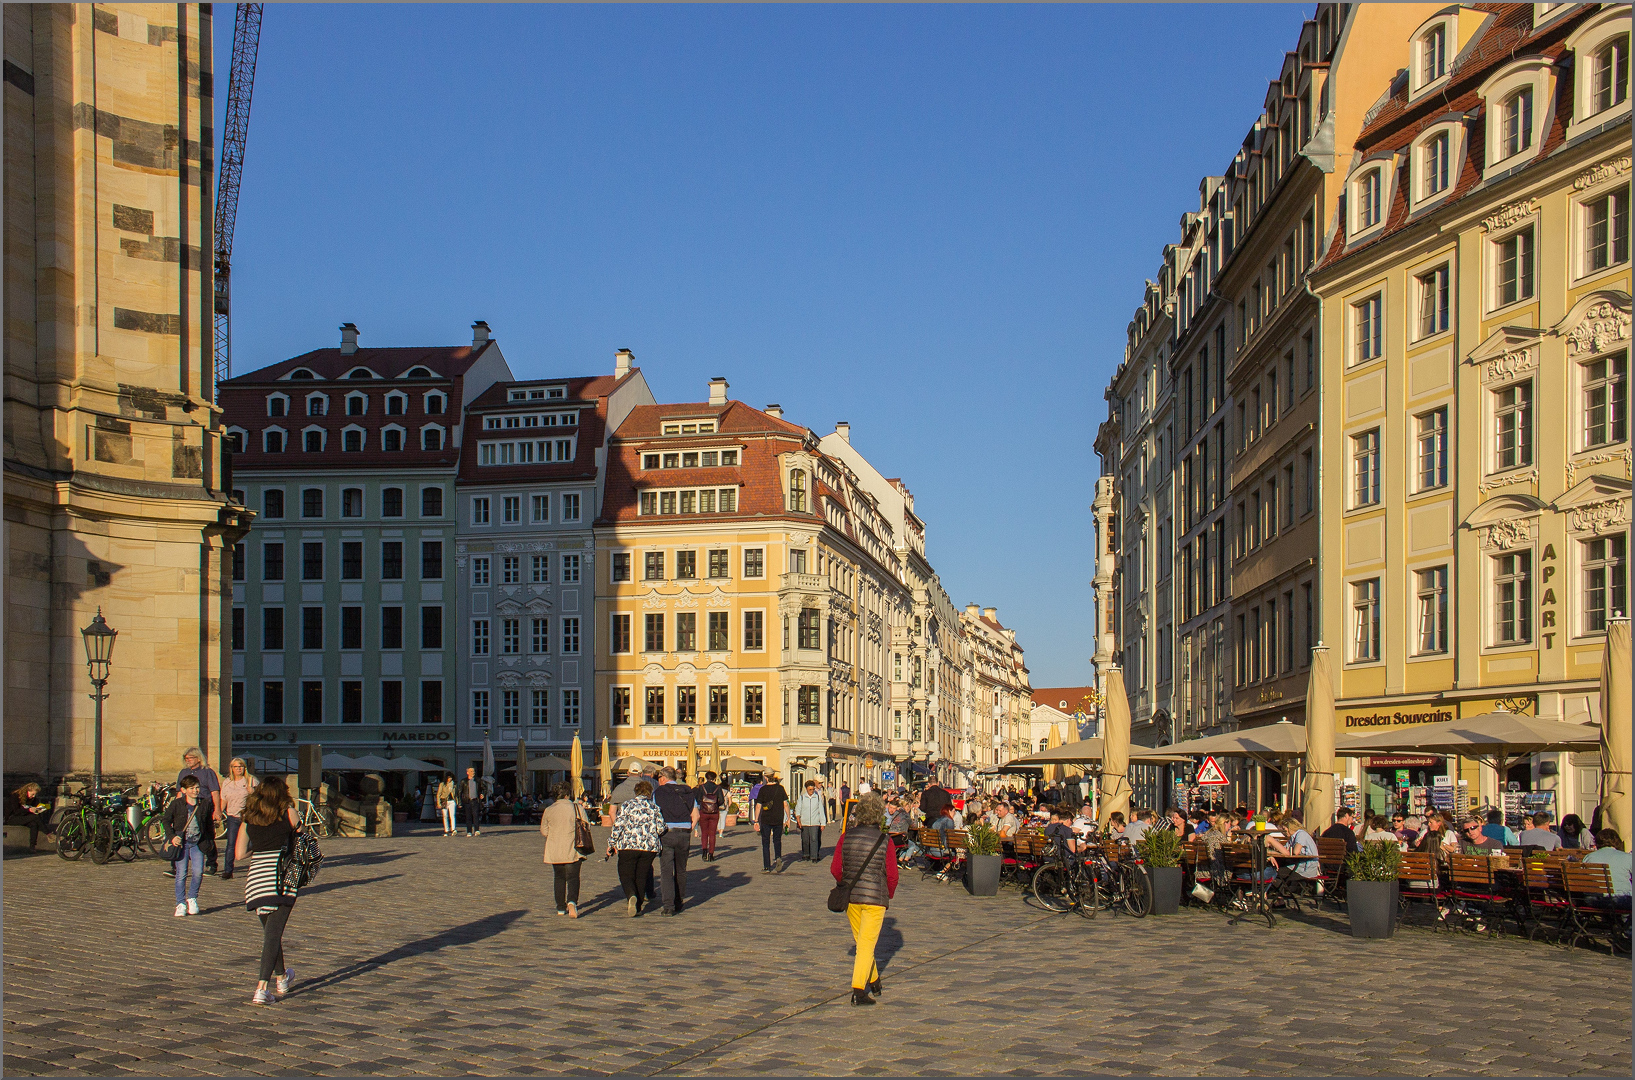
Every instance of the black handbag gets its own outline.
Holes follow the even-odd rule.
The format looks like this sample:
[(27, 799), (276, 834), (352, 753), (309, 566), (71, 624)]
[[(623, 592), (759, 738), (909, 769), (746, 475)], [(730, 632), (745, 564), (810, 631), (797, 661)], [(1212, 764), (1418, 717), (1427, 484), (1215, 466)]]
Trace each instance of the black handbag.
[(280, 858), (279, 873), (280, 892), (286, 895), (292, 895), (312, 882), (317, 876), (323, 857), (315, 836), (308, 830), (304, 829), (292, 836), (290, 845)]
[(845, 913), (850, 903), (851, 893), (862, 873), (886, 839), (886, 835), (882, 832), (855, 873), (832, 889), (829, 895), (827, 905), (830, 912)]

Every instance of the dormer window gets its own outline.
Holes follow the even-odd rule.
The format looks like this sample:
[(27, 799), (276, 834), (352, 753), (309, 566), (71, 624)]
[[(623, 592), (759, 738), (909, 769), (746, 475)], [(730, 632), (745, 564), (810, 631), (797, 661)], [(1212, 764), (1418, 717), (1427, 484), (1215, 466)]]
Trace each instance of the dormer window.
[(1452, 138), (1450, 132), (1445, 131), (1436, 135), (1424, 144), (1421, 150), (1422, 187), (1422, 199), (1429, 199), (1444, 192), (1448, 187), (1450, 179), (1450, 167)]
[(362, 428), (355, 426), (349, 426), (343, 430), (343, 439), (342, 448), (343, 452), (360, 452), (364, 449), (365, 433)]
[(324, 449), (326, 433), (322, 428), (310, 427), (303, 430), (303, 451), (309, 453), (321, 453)]
[(546, 394), (546, 399), (565, 399), (565, 388), (561, 387), (552, 387), (547, 389)]
[(1501, 108), (1501, 135), (1500, 144), (1503, 158), (1516, 156), (1532, 147), (1533, 91), (1532, 87), (1524, 87), (1506, 99)]
[(1444, 23), (1433, 28), (1419, 39), (1420, 56), (1420, 87), (1426, 86), (1444, 76), (1447, 72), (1446, 61), (1447, 27)]
[(789, 479), (789, 510), (793, 512), (805, 512), (807, 507), (807, 482), (806, 473), (802, 470), (792, 470)]
[(263, 436), (263, 453), (282, 453), (285, 448), (285, 433), (282, 429), (274, 428), (264, 429)]
[(317, 379), (316, 374), (309, 369), (303, 368), (297, 368), (288, 374), (286, 378), (292, 380), (313, 380)]
[(1381, 169), (1375, 168), (1367, 171), (1354, 185), (1356, 204), (1355, 218), (1357, 230), (1362, 231), (1375, 227), (1381, 223), (1383, 210), (1383, 177)]
[(378, 377), (373, 371), (365, 367), (352, 368), (343, 378), (350, 380), (364, 380), (373, 379)]
[(382, 449), (388, 452), (397, 452), (403, 450), (404, 430), (400, 427), (394, 425), (381, 429)]
[(526, 401), (530, 393), (526, 390), (513, 390), (509, 392), (509, 400), (515, 402)]
[(422, 429), (422, 449), (426, 451), (440, 451), (443, 447), (443, 431), (440, 427), (430, 426)]
[(431, 378), (435, 377), (430, 370), (422, 366), (416, 366), (405, 373), (404, 378)]
[(1631, 74), (1629, 60), (1630, 36), (1629, 8), (1624, 5), (1601, 5), (1600, 10), (1582, 22), (1567, 39), (1575, 72), (1573, 108), (1566, 135), (1569, 142), (1593, 130), (1622, 119), (1626, 124), (1630, 109)]
[(440, 393), (427, 393), (424, 398), (424, 411), (430, 415), (441, 414), (445, 411), (446, 396)]
[(1604, 112), (1628, 100), (1630, 78), (1629, 65), (1629, 35), (1623, 35), (1608, 42), (1593, 54), (1589, 68), (1590, 102), (1593, 114)]

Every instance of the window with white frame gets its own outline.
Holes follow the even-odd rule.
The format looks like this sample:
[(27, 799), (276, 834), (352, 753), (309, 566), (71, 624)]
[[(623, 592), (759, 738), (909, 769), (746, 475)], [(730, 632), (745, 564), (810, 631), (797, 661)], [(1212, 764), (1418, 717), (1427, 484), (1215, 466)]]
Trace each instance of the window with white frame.
[(447, 396), (439, 392), (431, 392), (424, 395), (423, 400), (423, 411), (429, 415), (443, 414), (446, 410)]
[(531, 560), (531, 584), (548, 584), (550, 580), (550, 557), (546, 555), (532, 555)]
[(488, 586), (491, 582), (491, 562), (489, 556), (474, 556), (471, 561), (471, 582), (473, 586)]
[(328, 400), (327, 396), (319, 393), (315, 393), (308, 396), (306, 400), (306, 414), (310, 417), (321, 417), (327, 415), (327, 408)]
[(1448, 408), (1444, 406), (1420, 414), (1416, 417), (1417, 437), (1417, 479), (1416, 490), (1422, 492), (1445, 487), (1448, 483)]
[(561, 514), (561, 520), (566, 523), (577, 522), (581, 520), (581, 495), (577, 493), (564, 493), (559, 496), (559, 503)]
[(390, 391), (385, 398), (385, 409), (386, 415), (405, 415), (407, 404), (407, 396), (399, 391)]
[(471, 502), (471, 522), (474, 526), (491, 524), (491, 506), (489, 497), (474, 497)]
[(1448, 330), (1450, 323), (1450, 268), (1447, 263), (1416, 276), (1417, 314), (1417, 339), (1422, 340)]
[(440, 426), (431, 425), (422, 428), (421, 434), (422, 450), (427, 451), (440, 451), (443, 447), (443, 430)]
[(581, 723), (580, 700), (581, 691), (577, 688), (565, 688), (561, 691), (562, 695), (561, 724), (565, 727), (577, 727)]
[(1352, 662), (1377, 661), (1380, 657), (1380, 594), (1381, 582), (1378, 577), (1352, 583)]
[(1499, 471), (1531, 465), (1533, 458), (1533, 431), (1531, 407), (1533, 396), (1533, 386), (1531, 380), (1493, 391), (1494, 427), (1494, 470)]
[(1602, 127), (1628, 115), (1630, 98), (1629, 33), (1629, 10), (1626, 6), (1609, 4), (1579, 23), (1566, 40), (1567, 47), (1573, 51), (1571, 59), (1563, 57), (1561, 62), (1574, 72), (1574, 99), (1571, 118), (1566, 135), (1569, 143), (1591, 129)]
[(346, 395), (346, 416), (363, 416), (367, 414), (368, 408), (368, 396), (360, 392), (354, 392)]
[(1493, 589), (1492, 640), (1495, 645), (1525, 644), (1532, 640), (1531, 604), (1532, 600), (1531, 568), (1532, 552), (1514, 552), (1491, 557)]
[(1429, 29), (1417, 39), (1415, 46), (1418, 57), (1416, 90), (1421, 90), (1439, 80), (1447, 74), (1448, 23), (1441, 23)]
[(549, 494), (535, 494), (531, 498), (532, 521), (538, 523), (548, 523), (551, 519)]
[(1418, 629), (1415, 653), (1419, 655), (1441, 654), (1448, 652), (1448, 567), (1444, 565), (1416, 571)]
[(1580, 364), (1583, 405), (1583, 448), (1588, 449), (1624, 442), (1628, 439), (1627, 409), (1628, 405), (1627, 352), (1591, 359)]
[(545, 689), (535, 689), (530, 691), (530, 724), (535, 725), (549, 724), (549, 691)]
[(343, 429), (342, 452), (359, 452), (364, 449), (365, 433), (361, 427), (350, 426)]
[(1451, 175), (1452, 132), (1442, 130), (1420, 146), (1420, 200), (1432, 199), (1448, 189)]
[(550, 638), (549, 625), (549, 619), (545, 617), (535, 617), (531, 619), (530, 634), (531, 652), (538, 655), (548, 654), (550, 650), (549, 645)]
[(1532, 87), (1524, 87), (1509, 95), (1502, 103), (1499, 110), (1500, 133), (1498, 138), (1501, 158), (1510, 158), (1532, 148), (1534, 91)]
[(1627, 536), (1621, 533), (1613, 536), (1599, 537), (1581, 542), (1583, 593), (1585, 602), (1582, 632), (1588, 634), (1605, 633), (1609, 618), (1628, 614), (1627, 597)]
[(502, 711), (501, 722), (503, 726), (515, 726), (520, 724), (520, 690), (501, 690), (501, 703)]
[(723, 512), (734, 513), (737, 509), (737, 487), (722, 488), (688, 489), (676, 491), (645, 490), (640, 493), (639, 504), (639, 513), (644, 516)]
[(519, 523), (521, 519), (521, 496), (502, 496), (502, 519), (504, 523)]
[(399, 452), (404, 449), (405, 441), (405, 431), (401, 426), (391, 425), (381, 429), (381, 437), (382, 449), (387, 452)]
[(1382, 355), (1383, 333), (1383, 294), (1376, 294), (1352, 305), (1354, 363), (1361, 363), (1377, 359)]
[(1629, 232), (1628, 209), (1630, 187), (1626, 183), (1614, 190), (1594, 196), (1577, 204), (1581, 225), (1582, 273), (1586, 275), (1629, 262)]
[(275, 393), (267, 396), (267, 416), (272, 417), (284, 417), (288, 415), (289, 403), (289, 397), (282, 393)]
[(1532, 298), (1535, 288), (1534, 227), (1528, 226), (1492, 242), (1493, 286), (1492, 307), (1498, 308)]
[(569, 553), (561, 555), (561, 582), (565, 584), (575, 584), (580, 581), (581, 569), (581, 555), (576, 553)]
[(286, 433), (282, 428), (266, 428), (262, 433), (263, 439), (263, 453), (284, 453), (286, 442)]
[(1353, 488), (1353, 507), (1361, 507), (1374, 505), (1380, 502), (1380, 430), (1376, 428), (1352, 436)]
[(1614, 38), (1597, 49), (1592, 55), (1589, 67), (1589, 102), (1591, 115), (1605, 112), (1628, 100), (1630, 79), (1629, 64), (1629, 36), (1625, 34)]
[(490, 624), (488, 619), (480, 619), (472, 621), (472, 656), (488, 656), (490, 651)]
[(472, 722), (474, 726), (487, 727), (490, 719), (489, 690), (472, 690)]
[(520, 556), (510, 555), (501, 556), (502, 584), (521, 584)]
[(1354, 219), (1356, 230), (1361, 231), (1370, 229), (1380, 224), (1383, 219), (1383, 169), (1373, 168), (1366, 171), (1353, 185), (1353, 189), (1356, 206)]
[(1504, 66), (1478, 88), (1483, 101), (1486, 152), (1484, 177), (1490, 179), (1512, 170), (1538, 154), (1543, 131), (1543, 120), (1554, 97), (1554, 81), (1558, 71), (1549, 58), (1538, 53)]
[(327, 431), (323, 429), (314, 427), (303, 428), (303, 451), (309, 453), (319, 453), (324, 450), (327, 439)]
[(580, 619), (576, 617), (564, 617), (561, 621), (560, 652), (564, 655), (577, 655), (580, 651)]

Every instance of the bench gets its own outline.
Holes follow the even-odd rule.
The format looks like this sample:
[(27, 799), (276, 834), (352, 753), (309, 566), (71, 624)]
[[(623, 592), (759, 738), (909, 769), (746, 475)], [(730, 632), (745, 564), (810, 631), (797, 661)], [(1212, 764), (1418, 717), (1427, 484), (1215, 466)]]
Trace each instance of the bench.
[(1582, 938), (1596, 944), (1599, 935), (1604, 934), (1609, 952), (1615, 955), (1621, 950), (1627, 954), (1630, 950), (1630, 912), (1603, 905), (1612, 899), (1610, 868), (1603, 863), (1564, 862), (1560, 864), (1563, 889), (1569, 912), (1567, 948), (1571, 948)]

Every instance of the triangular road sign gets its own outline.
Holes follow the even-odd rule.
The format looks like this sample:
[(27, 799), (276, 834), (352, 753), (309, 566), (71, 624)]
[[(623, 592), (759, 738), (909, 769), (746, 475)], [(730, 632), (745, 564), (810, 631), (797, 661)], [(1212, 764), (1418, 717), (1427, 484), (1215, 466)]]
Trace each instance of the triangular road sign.
[(1224, 772), (1212, 755), (1205, 757), (1204, 761), (1199, 770), (1196, 783), (1201, 786), (1225, 786), (1231, 784)]

